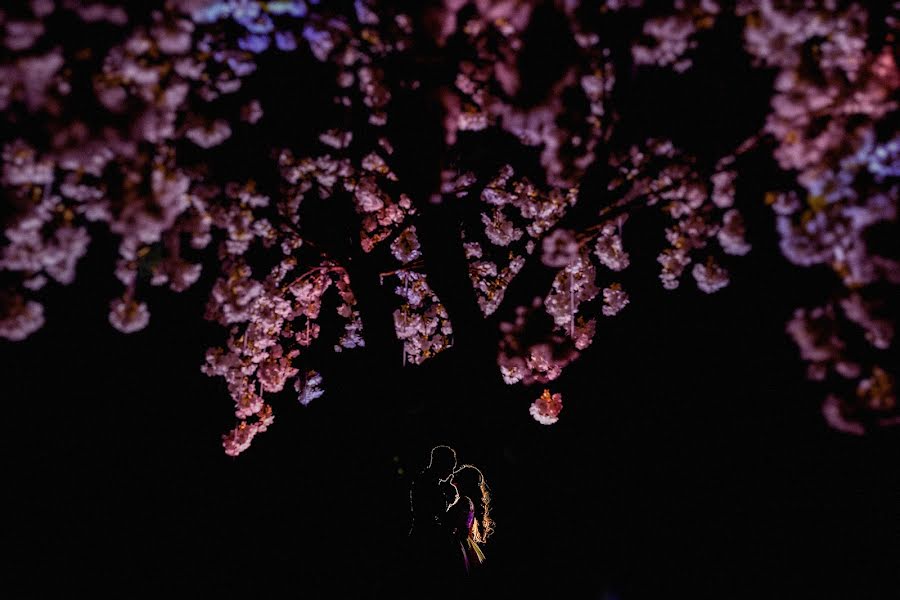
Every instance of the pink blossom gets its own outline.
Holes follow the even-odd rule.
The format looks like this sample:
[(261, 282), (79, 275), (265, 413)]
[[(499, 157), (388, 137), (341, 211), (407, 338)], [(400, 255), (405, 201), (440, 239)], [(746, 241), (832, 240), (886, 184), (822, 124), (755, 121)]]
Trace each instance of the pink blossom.
[(691, 261), (690, 257), (683, 251), (672, 249), (666, 249), (657, 257), (657, 261), (662, 265), (662, 271), (659, 276), (665, 289), (674, 289), (678, 287), (680, 283), (679, 279), (685, 268)]
[(734, 203), (734, 197), (735, 191), (734, 180), (736, 176), (736, 171), (725, 170), (716, 173), (711, 178), (713, 185), (712, 199), (715, 205), (721, 208), (730, 208)]
[(15, 341), (21, 341), (42, 327), (44, 323), (44, 306), (34, 301), (26, 301), (20, 296), (16, 296), (5, 306), (0, 305), (4, 311), (0, 316), (0, 337)]
[(697, 283), (699, 289), (707, 293), (713, 293), (727, 286), (730, 281), (727, 270), (710, 260), (705, 263), (698, 263), (693, 266), (692, 274)]
[(520, 229), (516, 228), (512, 222), (506, 218), (501, 209), (494, 209), (490, 215), (486, 213), (481, 213), (481, 218), (482, 222), (485, 226), (485, 234), (492, 243), (498, 246), (507, 246), (512, 242), (521, 238), (524, 232)]
[(624, 251), (621, 235), (622, 224), (627, 220), (627, 215), (619, 218), (614, 222), (609, 222), (604, 224), (596, 241), (594, 251), (602, 264), (614, 271), (620, 271), (628, 267), (629, 263), (629, 254)]
[(866, 432), (863, 425), (856, 421), (849, 420), (844, 416), (841, 401), (837, 396), (829, 394), (823, 402), (821, 410), (824, 417), (829, 426), (838, 431), (855, 435), (862, 435)]
[(259, 100), (254, 99), (242, 107), (241, 112), (241, 119), (246, 122), (252, 124), (256, 123), (263, 117), (264, 113), (262, 106)]
[(592, 343), (596, 332), (596, 319), (591, 319), (585, 320), (580, 316), (576, 319), (573, 334), (573, 338), (575, 346), (578, 350), (584, 350)]
[(545, 265), (552, 267), (565, 267), (576, 259), (578, 255), (578, 245), (572, 232), (564, 229), (558, 229), (543, 239), (542, 246), (543, 251), (542, 260)]
[(190, 50), (192, 41), (191, 34), (194, 29), (194, 23), (185, 19), (179, 19), (165, 25), (159, 24), (153, 29), (152, 33), (160, 50), (165, 53), (174, 55), (179, 54), (184, 54)]
[(724, 251), (728, 254), (737, 255), (745, 255), (750, 251), (751, 245), (745, 241), (745, 229), (742, 216), (736, 209), (730, 209), (723, 216), (723, 223), (717, 234), (717, 238)]
[(808, 310), (800, 308), (796, 309), (792, 318), (786, 326), (786, 330), (791, 336), (800, 349), (801, 357), (805, 360), (818, 363), (830, 362), (840, 355), (844, 344), (836, 334), (834, 310), (829, 306)]
[(420, 246), (416, 233), (416, 228), (411, 226), (398, 235), (391, 244), (391, 251), (395, 258), (402, 263), (407, 263), (421, 257)]
[(31, 21), (8, 21), (6, 24), (6, 37), (5, 41), (6, 47), (13, 51), (21, 51), (30, 48), (35, 42), (45, 31), (43, 24), (39, 22)]
[(552, 286), (552, 290), (545, 299), (544, 304), (547, 311), (553, 318), (555, 325), (573, 334), (574, 330), (575, 317), (580, 305), (592, 299), (600, 292), (595, 283), (596, 271), (586, 252), (584, 252), (560, 271), (554, 279)]
[(199, 146), (203, 148), (209, 148), (220, 144), (230, 137), (232, 132), (231, 128), (227, 122), (222, 120), (216, 120), (207, 126), (197, 126), (189, 128), (185, 133), (186, 137)]
[(682, 57), (693, 44), (688, 38), (694, 33), (695, 29), (690, 19), (680, 16), (673, 16), (668, 18), (650, 19), (644, 23), (644, 35), (654, 40), (653, 46), (638, 45), (632, 46), (632, 53), (635, 63), (664, 66), (671, 65), (678, 72), (684, 71), (691, 65), (691, 61)]
[(347, 147), (352, 140), (353, 134), (349, 131), (343, 131), (332, 129), (320, 135), (319, 140), (324, 144), (337, 149), (342, 149)]
[(529, 412), (535, 420), (544, 425), (551, 425), (557, 422), (562, 408), (562, 398), (561, 394), (557, 393), (551, 395), (550, 391), (545, 389), (540, 397), (533, 402), (529, 409)]
[(266, 392), (275, 393), (281, 391), (288, 380), (298, 373), (298, 369), (291, 366), (291, 359), (286, 356), (282, 356), (281, 346), (275, 346), (277, 352), (270, 351), (267, 359), (260, 364), (257, 370), (257, 377), (262, 387)]
[(604, 305), (602, 309), (603, 316), (613, 316), (619, 313), (629, 302), (628, 294), (622, 288), (619, 283), (614, 283), (603, 289), (603, 295)]
[(115, 298), (110, 305), (109, 321), (116, 329), (124, 333), (131, 333), (145, 328), (149, 322), (150, 313), (145, 303), (125, 298)]
[(230, 456), (237, 456), (248, 448), (259, 430), (259, 425), (255, 423), (249, 424), (243, 420), (240, 424), (222, 438), (225, 453)]
[(322, 377), (317, 371), (310, 371), (305, 374), (304, 378), (295, 380), (295, 389), (299, 394), (299, 400), (302, 405), (308, 405), (311, 401), (320, 397), (325, 393), (321, 387), (322, 383)]

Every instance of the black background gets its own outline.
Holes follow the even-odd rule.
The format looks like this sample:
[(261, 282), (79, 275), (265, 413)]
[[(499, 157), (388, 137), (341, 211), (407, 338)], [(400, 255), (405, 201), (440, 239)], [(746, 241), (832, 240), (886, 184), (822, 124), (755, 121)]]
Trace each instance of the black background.
[[(107, 300), (119, 292), (111, 273), (115, 246), (99, 235), (71, 288), (47, 293), (47, 325), (23, 343), (0, 343), (3, 369), (5, 487), (18, 597), (36, 597), (55, 584), (132, 597), (151, 591), (169, 595), (360, 597), (403, 595), (393, 577), (407, 529), (408, 474), (422, 467), (432, 444), (447, 443), (457, 448), (461, 460), (481, 466), (493, 491), (497, 531), (486, 547), (487, 569), (473, 596), (615, 598), (896, 598), (898, 487), (896, 437), (885, 433), (858, 439), (829, 430), (819, 414), (823, 390), (805, 382), (802, 365), (783, 328), (795, 305), (817, 303), (834, 285), (828, 272), (797, 270), (781, 258), (762, 193), (772, 185), (772, 164), (760, 157), (746, 164), (738, 184), (753, 252), (729, 263), (733, 284), (712, 297), (697, 291), (688, 277), (680, 290), (665, 292), (656, 277), (662, 230), (650, 215), (629, 221), (625, 241), (634, 265), (625, 282), (633, 303), (615, 319), (602, 318), (595, 343), (551, 388), (564, 394), (560, 423), (548, 428), (533, 422), (526, 409), (541, 390), (504, 385), (494, 362), (496, 321), (453, 321), (467, 342), (420, 366), (401, 366), (401, 352), (382, 352), (390, 342), (324, 359), (325, 395), (304, 408), (286, 395), (275, 402), (276, 423), (236, 460), (223, 455), (219, 436), (234, 423), (224, 385), (199, 373), (206, 347), (222, 343), (222, 331), (200, 317), (213, 274), (207, 270), (198, 286), (180, 295), (155, 290), (148, 293), (153, 318), (147, 330), (124, 337), (106, 323)], [(620, 71), (622, 137), (665, 136), (702, 157), (717, 157), (759, 127), (767, 106), (771, 73), (752, 74), (728, 25), (685, 76)], [(261, 123), (263, 136), (291, 126), (284, 117), (304, 91), (302, 70), (274, 70), (261, 83), (277, 81), (284, 98)], [(544, 46), (531, 68), (551, 80), (556, 65), (551, 43)], [(429, 154), (400, 148), (398, 172), (413, 171)], [(532, 36), (552, 40), (552, 21)], [(394, 126), (412, 132), (420, 125), (410, 120)]]

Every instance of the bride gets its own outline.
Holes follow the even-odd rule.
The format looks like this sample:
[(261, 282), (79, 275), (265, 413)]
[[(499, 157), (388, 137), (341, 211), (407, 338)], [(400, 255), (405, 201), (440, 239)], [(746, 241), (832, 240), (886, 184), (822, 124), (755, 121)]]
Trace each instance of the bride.
[(481, 548), (493, 531), (493, 522), (490, 517), (490, 495), (483, 475), (477, 467), (466, 464), (455, 471), (452, 480), (459, 493), (459, 499), (448, 510), (448, 521), (452, 529), (454, 540), (458, 545), (464, 573), (469, 574), (480, 567), (485, 562), (485, 556)]

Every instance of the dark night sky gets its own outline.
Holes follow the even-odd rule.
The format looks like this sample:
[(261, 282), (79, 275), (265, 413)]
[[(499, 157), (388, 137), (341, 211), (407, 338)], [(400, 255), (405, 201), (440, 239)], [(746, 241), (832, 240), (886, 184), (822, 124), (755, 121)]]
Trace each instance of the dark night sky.
[[(557, 382), (566, 404), (559, 423), (549, 428), (533, 422), (526, 409), (540, 391), (504, 385), (495, 366), (496, 322), (453, 322), (468, 338), (466, 351), (455, 348), (418, 367), (401, 367), (401, 352), (347, 351), (321, 363), (327, 393), (305, 408), (286, 396), (274, 404), (276, 424), (236, 460), (223, 455), (219, 436), (234, 424), (225, 384), (199, 373), (206, 347), (223, 343), (223, 331), (200, 318), (213, 272), (185, 294), (150, 291), (150, 327), (126, 337), (106, 323), (107, 303), (119, 291), (111, 273), (115, 245), (106, 238), (96, 239), (73, 287), (54, 291), (47, 303), (47, 326), (22, 343), (0, 342), (7, 420), (4, 434), (7, 516), (13, 530), (17, 597), (47, 597), (42, 588), (58, 583), (128, 597), (150, 591), (171, 595), (362, 597), (403, 595), (391, 577), (407, 527), (407, 475), (421, 467), (432, 444), (456, 446), (462, 460), (481, 467), (493, 491), (497, 531), (485, 549), (489, 566), (473, 597), (693, 598), (889, 598), (897, 564), (897, 439), (887, 433), (859, 439), (828, 430), (818, 409), (824, 391), (804, 381), (803, 366), (783, 327), (795, 306), (818, 302), (831, 282), (826, 273), (798, 271), (780, 257), (769, 210), (760, 202), (771, 168), (762, 164), (746, 169), (738, 183), (747, 211), (752, 254), (729, 263), (733, 284), (712, 297), (697, 291), (688, 276), (679, 291), (662, 291), (656, 276), (662, 229), (649, 218), (625, 237), (634, 265), (625, 283), (633, 303), (617, 317), (603, 320), (594, 344)], [(722, 65), (741, 53), (729, 48), (699, 56), (688, 76), (635, 80), (621, 103), (623, 136), (669, 135), (689, 151), (717, 157), (757, 128), (766, 108), (768, 78)], [(302, 92), (290, 78), (283, 82), (286, 106)], [(262, 132), (285, 127), (276, 106)], [(552, 51), (540, 68), (554, 70)]]
[(221, 383), (198, 372), (205, 346), (218, 340), (215, 328), (197, 318), (203, 299), (199, 289), (182, 296), (159, 294), (148, 330), (124, 337), (105, 325), (105, 309), (96, 299), (110, 282), (89, 270), (107, 259), (94, 252), (85, 265), (85, 280), (49, 304), (50, 324), (23, 344), (2, 346), (8, 404), (15, 406), (5, 439), (13, 484), (8, 488), (24, 538), (18, 559), (95, 589), (184, 591), (263, 595), (287, 589), (327, 598), (392, 584), (386, 577), (406, 530), (406, 480), (396, 468), (417, 469), (433, 442), (454, 444), (463, 459), (482, 467), (494, 492), (497, 533), (486, 548), (490, 568), (481, 590), (500, 598), (533, 591), (611, 590), (621, 598), (679, 596), (736, 598), (763, 592), (769, 597), (889, 597), (879, 583), (887, 575), (896, 538), (891, 518), (896, 509), (896, 443), (891, 437), (858, 439), (828, 430), (818, 413), (818, 391), (806, 384), (782, 324), (802, 290), (785, 292), (781, 284), (794, 272), (770, 248), (760, 247), (736, 268), (733, 285), (712, 298), (688, 288), (666, 294), (651, 281), (624, 314), (608, 321), (591, 350), (568, 369), (559, 386), (566, 404), (558, 425), (541, 427), (527, 415), (528, 391), (503, 385), (493, 364), (451, 351), (424, 366), (401, 368), (399, 357), (351, 351), (326, 365), (327, 394), (305, 409), (287, 399), (276, 405), (277, 424), (236, 460), (222, 455), (218, 435), (230, 426), (229, 401)]

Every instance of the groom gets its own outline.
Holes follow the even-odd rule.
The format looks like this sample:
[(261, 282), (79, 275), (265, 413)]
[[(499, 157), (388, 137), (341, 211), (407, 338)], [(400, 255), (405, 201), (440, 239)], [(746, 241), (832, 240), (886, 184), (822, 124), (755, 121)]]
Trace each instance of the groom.
[(413, 559), (418, 566), (419, 575), (429, 580), (442, 579), (449, 566), (448, 553), (452, 547), (447, 525), (445, 521), (448, 507), (458, 500), (458, 492), (451, 479), (457, 464), (456, 450), (448, 446), (442, 445), (432, 449), (428, 466), (416, 476), (412, 483), (410, 494), (410, 501), (413, 521), (410, 537), (414, 552)]
[(440, 445), (432, 449), (428, 466), (416, 476), (412, 483), (410, 494), (413, 522), (411, 534), (442, 526), (442, 522), (448, 507), (457, 501), (458, 495), (456, 487), (451, 480), (452, 476), (457, 464), (456, 450), (446, 445)]

